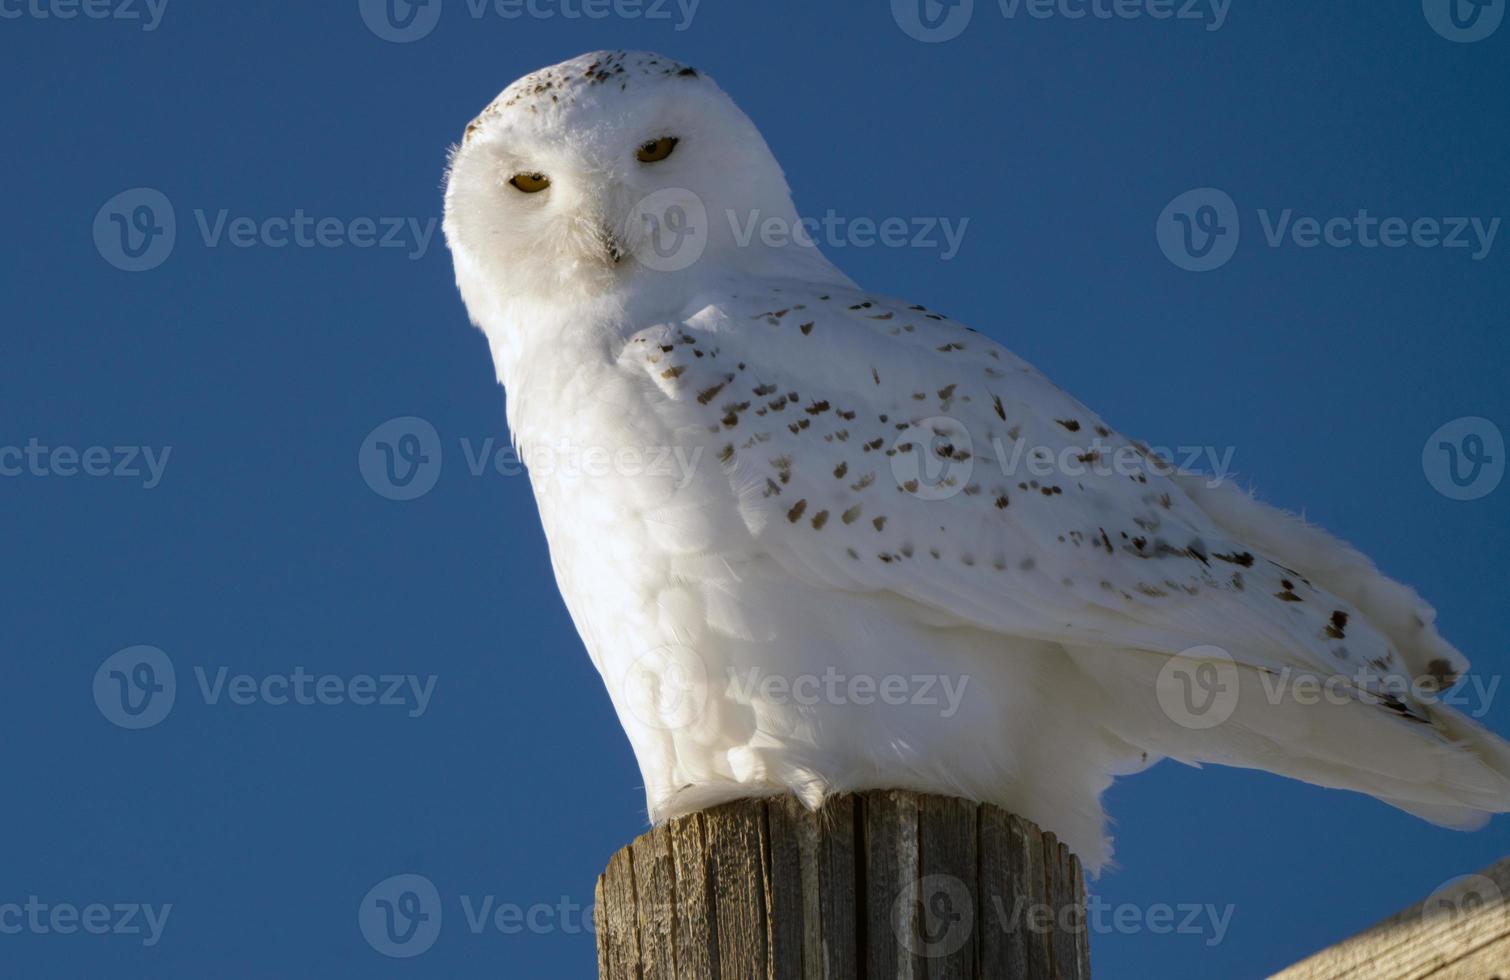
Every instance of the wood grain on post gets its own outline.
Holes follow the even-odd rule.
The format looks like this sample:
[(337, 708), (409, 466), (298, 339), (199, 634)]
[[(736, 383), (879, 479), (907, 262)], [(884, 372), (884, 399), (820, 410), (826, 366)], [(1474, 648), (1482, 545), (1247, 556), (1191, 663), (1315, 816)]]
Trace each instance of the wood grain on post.
[(856, 977), (919, 980), (1089, 980), (1084, 884), (1079, 862), (1053, 835), (993, 806), (898, 791), (878, 791), (833, 798), (815, 814), (790, 797), (741, 801), (679, 818), (646, 834), (614, 856), (597, 885), (597, 913), (600, 980), (845, 980)]

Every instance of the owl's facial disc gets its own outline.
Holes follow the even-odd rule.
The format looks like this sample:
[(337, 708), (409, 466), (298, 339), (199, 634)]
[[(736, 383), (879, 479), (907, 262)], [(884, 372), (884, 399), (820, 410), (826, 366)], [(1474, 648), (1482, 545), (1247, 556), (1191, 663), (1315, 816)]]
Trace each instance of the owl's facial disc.
[[(626, 161), (610, 161), (608, 166), (571, 168), (566, 184), (569, 213), (564, 216), (567, 221), (576, 224), (579, 234), (568, 237), (585, 244), (587, 250), (577, 258), (590, 267), (595, 257), (616, 268), (647, 242), (634, 230), (637, 223), (664, 224), (664, 216), (650, 212), (645, 205), (653, 209), (659, 190), (641, 197), (639, 206), (631, 207), (627, 213), (618, 214), (614, 206), (644, 189), (646, 175), (633, 173), (634, 169), (658, 167), (669, 159), (682, 142), (679, 136), (667, 134), (648, 138), (639, 142), (632, 151), (635, 165), (615, 166)], [(522, 170), (509, 177), (505, 184), (519, 195), (527, 197), (539, 196), (539, 203), (544, 206), (555, 183), (550, 175), (538, 170)], [(507, 200), (511, 195), (505, 194), (504, 207), (527, 202)]]
[(611, 52), (584, 56), (532, 74), (511, 85), (468, 129), (464, 143), (455, 151), (447, 191), (446, 235), (454, 251), (464, 292), (488, 292), (497, 304), (517, 300), (558, 304), (618, 293), (656, 277), (657, 288), (692, 282), (711, 267), (758, 263), (760, 243), (736, 242), (727, 215), (765, 219), (795, 217), (784, 177), (755, 127), (708, 77), (668, 59), (647, 53)]

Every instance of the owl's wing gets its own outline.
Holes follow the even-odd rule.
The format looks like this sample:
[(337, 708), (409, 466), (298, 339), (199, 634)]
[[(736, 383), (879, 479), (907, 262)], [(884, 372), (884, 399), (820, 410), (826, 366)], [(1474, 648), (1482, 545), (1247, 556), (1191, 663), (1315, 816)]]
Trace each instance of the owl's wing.
[[(1356, 698), (1406, 717), (1427, 717), (1402, 683), (1416, 658), (1402, 655), (1408, 631), (1377, 623), (1360, 606), (1361, 586), (1350, 598), (1330, 592), (1323, 578), (1272, 550), (1284, 534), (1242, 534), (1191, 494), (1202, 487), (1111, 427), (1002, 346), (938, 313), (874, 295), (788, 283), (710, 299), (684, 320), (647, 329), (628, 342), (621, 360), (647, 372), (669, 421), (710, 443), (759, 548), (814, 587), (893, 594), (912, 601), (924, 620), (1088, 647), (1123, 647), (1171, 654), (1214, 644), (1254, 669), (1347, 678)], [(1467, 665), (1444, 643), (1444, 681)], [(1362, 557), (1332, 542), (1393, 589)]]

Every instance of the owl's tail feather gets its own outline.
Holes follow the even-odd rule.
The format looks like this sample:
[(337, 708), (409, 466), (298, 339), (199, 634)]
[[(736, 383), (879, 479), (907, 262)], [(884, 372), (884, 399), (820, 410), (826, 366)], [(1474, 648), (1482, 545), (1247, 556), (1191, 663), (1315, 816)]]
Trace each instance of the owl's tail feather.
[(1085, 673), (1106, 690), (1118, 713), (1106, 726), (1134, 745), (1194, 766), (1206, 763), (1261, 769), (1325, 787), (1361, 792), (1436, 824), (1457, 829), (1478, 829), (1495, 813), (1510, 812), (1510, 744), (1451, 707), (1437, 703), (1426, 706), (1429, 722), (1407, 718), (1381, 704), (1277, 688), (1273, 679), (1247, 667), (1227, 665), (1237, 681), (1218, 692), (1197, 692), (1195, 699), (1160, 673), (1169, 657), (1135, 650), (1075, 648), (1067, 651)]
[(1486, 794), (1464, 793), (1465, 805), (1438, 805), (1381, 797), (1386, 802), (1435, 824), (1462, 830), (1475, 830), (1483, 827), (1493, 813), (1510, 812), (1510, 752), (1510, 744), (1471, 719), (1452, 708), (1438, 706), (1431, 709), (1431, 722), (1450, 742), (1498, 777), (1498, 794), (1492, 789)]

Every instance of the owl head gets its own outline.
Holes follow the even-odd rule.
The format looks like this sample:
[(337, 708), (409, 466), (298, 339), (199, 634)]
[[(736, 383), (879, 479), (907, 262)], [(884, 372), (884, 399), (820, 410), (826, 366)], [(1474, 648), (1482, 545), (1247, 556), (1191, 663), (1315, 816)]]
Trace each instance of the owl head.
[(446, 193), (445, 233), (455, 258), (458, 281), (473, 317), (487, 328), (488, 310), (518, 304), (569, 307), (624, 295), (673, 294), (724, 270), (761, 274), (793, 273), (796, 266), (827, 267), (818, 250), (756, 233), (762, 222), (796, 227), (797, 218), (784, 175), (755, 126), (705, 73), (650, 52), (589, 53), (514, 81), (468, 128), (461, 144), (454, 148)]

